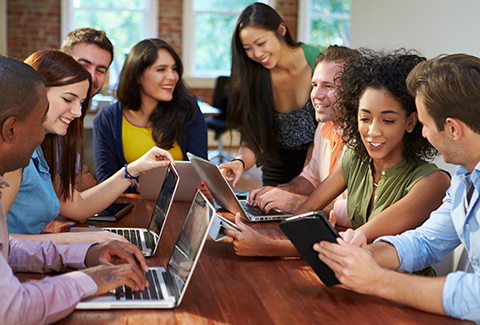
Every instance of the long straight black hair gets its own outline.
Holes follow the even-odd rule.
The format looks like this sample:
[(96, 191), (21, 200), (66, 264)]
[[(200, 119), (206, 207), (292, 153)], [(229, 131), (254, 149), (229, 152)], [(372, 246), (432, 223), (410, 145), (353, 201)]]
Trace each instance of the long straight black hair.
[(138, 82), (142, 73), (158, 59), (158, 52), (161, 48), (167, 50), (172, 56), (175, 62), (177, 71), (179, 78), (173, 92), (173, 97), (171, 101), (165, 102), (159, 101), (149, 119), (152, 123), (152, 138), (159, 147), (166, 149), (171, 149), (176, 139), (180, 143), (185, 140), (185, 126), (189, 124), (193, 119), (195, 115), (195, 97), (185, 85), (182, 79), (183, 71), (183, 66), (180, 58), (171, 46), (162, 40), (158, 39), (145, 39), (135, 45), (127, 56), (126, 60), (120, 74), (117, 96), (126, 109), (136, 111), (140, 109), (141, 103), (141, 88)]
[(285, 23), (277, 12), (270, 6), (260, 3), (254, 3), (245, 8), (238, 19), (232, 38), (232, 66), (230, 82), (231, 87), (227, 118), (230, 126), (239, 129), (248, 146), (259, 158), (260, 154), (263, 159), (277, 160), (277, 131), (275, 125), (275, 114), (272, 85), (269, 71), (259, 63), (250, 59), (244, 49), (240, 37), (240, 33), (243, 28), (249, 26), (274, 32), (276, 36), (290, 48), (298, 48), (301, 43), (294, 41), (287, 27), (285, 36), (281, 35), (278, 30), (280, 25)]

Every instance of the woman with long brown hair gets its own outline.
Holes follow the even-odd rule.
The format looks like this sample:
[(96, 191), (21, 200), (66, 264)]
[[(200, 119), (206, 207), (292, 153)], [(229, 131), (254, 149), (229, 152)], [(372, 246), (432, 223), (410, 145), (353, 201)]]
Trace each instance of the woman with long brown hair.
[[(10, 233), (19, 234), (39, 234), (45, 226), (59, 214), (78, 221), (83, 221), (107, 207), (127, 188), (134, 182), (135, 177), (154, 168), (167, 165), (173, 159), (169, 153), (157, 147), (152, 148), (149, 152), (136, 161), (124, 166), (105, 182), (82, 192), (75, 191), (75, 182), (79, 167), (83, 165), (83, 121), (89, 102), (91, 87), (91, 78), (89, 73), (69, 55), (57, 50), (37, 51), (24, 61), (33, 67), (40, 75), (47, 89), (47, 95), (50, 105), (44, 125), (47, 134), (44, 141), (35, 151), (27, 168), (5, 174), (5, 178), (11, 186), (2, 190), (3, 200), (8, 211), (7, 219)], [(79, 236), (69, 236), (69, 239), (86, 241), (89, 234)], [(54, 239), (49, 236), (42, 236), (34, 239), (39, 240)], [(92, 240), (96, 241), (100, 238), (96, 234)], [(67, 237), (63, 236), (60, 242), (64, 242)], [(61, 237), (52, 235), (56, 239)]]
[[(127, 56), (125, 63), (120, 74), (117, 94), (118, 102), (103, 108), (94, 119), (93, 142), (95, 164), (97, 180), (102, 182), (113, 174), (123, 165), (133, 161), (149, 150), (152, 146), (156, 145), (169, 151), (175, 160), (187, 160), (187, 152), (206, 158), (207, 154), (207, 126), (194, 96), (182, 81), (183, 66), (179, 57), (169, 44), (159, 39), (145, 39), (135, 45)], [(136, 186), (132, 186), (126, 191), (137, 192)]]

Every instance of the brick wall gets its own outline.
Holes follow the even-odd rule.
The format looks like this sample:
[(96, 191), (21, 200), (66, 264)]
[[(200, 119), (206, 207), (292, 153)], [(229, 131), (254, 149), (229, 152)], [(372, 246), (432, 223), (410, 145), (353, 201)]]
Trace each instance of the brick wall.
[[(38, 50), (56, 48), (60, 47), (60, 0), (7, 0), (7, 39), (8, 55), (23, 60), (32, 53)], [(177, 52), (181, 58), (182, 32), (182, 0), (159, 0), (158, 31), (159, 37), (169, 43)], [(277, 0), (277, 5), (276, 9), (285, 21), (295, 40), (296, 32), (298, 0)], [(211, 101), (213, 89), (192, 89), (197, 96), (202, 98), (207, 102)]]
[(18, 59), (23, 60), (36, 50), (55, 48), (59, 48), (60, 30), (60, 0), (9, 0), (7, 3), (7, 45), (8, 55)]

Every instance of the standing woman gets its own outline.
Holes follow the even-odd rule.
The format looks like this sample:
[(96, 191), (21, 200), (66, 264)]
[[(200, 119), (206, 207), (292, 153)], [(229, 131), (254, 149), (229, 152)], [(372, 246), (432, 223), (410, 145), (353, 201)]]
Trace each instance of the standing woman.
[[(175, 160), (186, 160), (186, 153), (190, 152), (203, 158), (207, 158), (207, 126), (194, 96), (185, 85), (182, 80), (183, 66), (179, 57), (170, 45), (159, 39), (146, 39), (135, 45), (127, 56), (125, 63), (120, 74), (117, 93), (118, 101), (114, 104), (102, 108), (94, 119), (93, 140), (94, 156), (97, 180), (102, 182), (113, 174), (125, 164), (135, 160), (144, 154), (151, 148), (156, 145), (169, 151)], [(131, 186), (127, 192), (137, 192), (136, 186)]]
[(269, 6), (261, 3), (254, 3), (246, 8), (241, 14), (237, 22), (232, 39), (232, 68), (230, 82), (231, 88), (228, 111), (228, 121), (231, 126), (239, 129), (242, 135), (242, 142), (236, 157), (233, 161), (220, 166), (226, 175), (234, 174), (233, 186), (237, 183), (243, 171), (253, 166), (258, 160), (262, 165), (263, 185), (275, 186), (279, 184), (287, 183), (301, 172), (314, 137), (316, 126), (314, 109), (309, 97), (311, 86), (311, 79), (314, 69), (314, 62), (322, 48), (293, 41), (286, 25), (276, 11)]
[[(105, 182), (79, 193), (75, 188), (76, 174), (79, 166), (83, 166), (83, 121), (89, 102), (91, 87), (91, 76), (82, 66), (69, 55), (57, 50), (36, 51), (24, 61), (37, 71), (46, 87), (49, 107), (43, 126), (47, 134), (43, 143), (36, 148), (27, 167), (10, 173), (6, 173), (4, 177), (11, 186), (2, 189), (2, 196), (7, 212), (7, 220), (10, 233), (38, 235), (46, 225), (60, 214), (74, 220), (83, 221), (104, 209), (109, 205), (134, 182), (133, 178), (154, 168), (167, 165), (173, 159), (169, 153), (157, 147), (152, 148), (148, 153), (130, 164), (123, 166)], [(121, 237), (103, 233), (91, 233), (74, 236), (67, 234), (43, 235), (29, 237), (30, 240), (51, 240), (55, 242), (68, 244), (77, 241), (102, 241), (110, 239), (121, 239)]]

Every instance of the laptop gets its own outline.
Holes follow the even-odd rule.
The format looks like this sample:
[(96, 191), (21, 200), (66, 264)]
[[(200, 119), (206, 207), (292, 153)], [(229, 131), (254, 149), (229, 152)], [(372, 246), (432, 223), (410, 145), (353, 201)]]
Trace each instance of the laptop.
[(270, 221), (281, 220), (292, 216), (294, 214), (272, 209), (267, 213), (258, 207), (250, 206), (246, 204), (246, 200), (239, 201), (228, 182), (223, 175), (216, 164), (187, 152), (187, 155), (200, 178), (205, 184), (211, 193), (214, 199), (216, 204), (226, 209), (233, 214), (239, 213), (243, 219), (251, 222), (264, 221)]
[[(191, 202), (194, 196), (196, 188), (200, 186), (201, 181), (197, 173), (189, 161), (175, 161), (175, 167), (180, 177), (180, 182), (174, 197), (174, 201)], [(139, 182), (139, 189), (141, 198), (145, 200), (155, 200), (158, 196), (160, 189), (161, 188), (157, 185), (162, 183), (164, 179), (167, 167), (159, 167), (145, 174), (140, 175)]]
[(151, 217), (147, 228), (120, 228), (116, 227), (96, 228), (76, 227), (71, 229), (71, 232), (96, 231), (106, 230), (123, 236), (133, 244), (139, 247), (145, 257), (149, 257), (155, 254), (159, 241), (162, 232), (172, 204), (180, 179), (180, 178), (174, 166), (170, 164), (166, 170), (162, 186), (158, 194), (156, 204)]
[(211, 204), (200, 191), (197, 191), (167, 264), (167, 268), (155, 267), (150, 267), (146, 276), (150, 286), (141, 292), (135, 292), (127, 287), (120, 287), (109, 293), (96, 297), (91, 297), (84, 299), (76, 305), (76, 309), (116, 309), (139, 308), (175, 308), (181, 303), (201, 253), (214, 218), (215, 210)]

